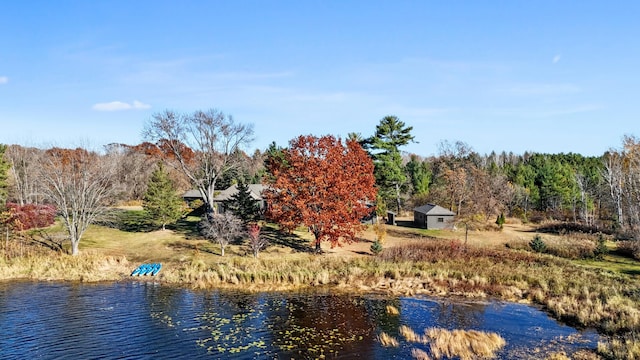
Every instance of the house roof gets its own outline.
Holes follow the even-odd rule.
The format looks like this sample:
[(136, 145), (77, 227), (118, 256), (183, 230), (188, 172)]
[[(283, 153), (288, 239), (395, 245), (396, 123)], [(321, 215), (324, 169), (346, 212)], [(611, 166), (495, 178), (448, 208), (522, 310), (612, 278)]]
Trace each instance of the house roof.
[[(217, 194), (212, 200), (215, 201), (224, 201), (229, 200), (238, 192), (238, 188), (235, 184)], [(248, 184), (250, 195), (255, 201), (262, 200), (262, 191), (264, 190), (265, 186), (261, 184)], [(189, 190), (183, 194), (183, 198), (203, 198), (198, 190)]]
[(182, 197), (185, 198), (202, 198), (201, 194), (200, 194), (199, 190), (188, 190), (188, 191), (184, 193)]
[(434, 216), (451, 216), (455, 215), (455, 213), (440, 206), (432, 204), (428, 204), (421, 206), (414, 209), (415, 212), (423, 213), (424, 214)]
[[(213, 201), (223, 201), (230, 200), (234, 195), (238, 193), (238, 188), (236, 184), (235, 184), (219, 193), (218, 195), (213, 198)], [(265, 186), (261, 184), (248, 184), (248, 188), (251, 196), (254, 200), (258, 201), (263, 199), (262, 196), (262, 191), (264, 190)]]

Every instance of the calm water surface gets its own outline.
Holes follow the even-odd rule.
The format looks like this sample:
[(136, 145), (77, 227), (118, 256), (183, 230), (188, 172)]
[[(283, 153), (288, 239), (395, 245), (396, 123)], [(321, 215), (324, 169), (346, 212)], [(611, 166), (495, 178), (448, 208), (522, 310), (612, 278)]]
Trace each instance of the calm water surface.
[[(281, 293), (276, 292), (252, 294), (228, 291), (196, 291), (141, 282), (110, 283), (97, 285), (62, 283), (0, 282), (0, 359), (163, 359), (167, 358), (252, 359), (285, 359), (316, 358), (324, 354), (326, 358), (399, 359), (411, 358), (411, 348), (417, 347), (427, 351), (429, 346), (404, 342), (398, 332), (400, 325), (407, 325), (419, 333), (427, 327), (442, 327), (450, 329), (472, 329), (498, 332), (508, 344), (497, 356), (502, 359), (543, 358), (545, 352), (562, 350), (569, 353), (581, 348), (594, 348), (599, 337), (593, 332), (580, 332), (556, 322), (537, 309), (523, 305), (499, 302), (467, 302), (415, 297), (398, 298), (369, 295), (339, 295), (328, 292)], [(401, 345), (397, 348), (383, 348), (375, 339), (381, 331), (397, 337)], [(400, 315), (386, 314), (387, 304), (399, 309)]]

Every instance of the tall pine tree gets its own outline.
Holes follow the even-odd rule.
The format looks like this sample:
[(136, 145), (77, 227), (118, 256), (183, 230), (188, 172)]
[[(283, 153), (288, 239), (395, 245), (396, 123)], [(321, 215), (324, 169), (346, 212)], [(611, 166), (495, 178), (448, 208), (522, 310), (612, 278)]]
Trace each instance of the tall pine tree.
[(148, 184), (147, 190), (144, 196), (143, 208), (147, 211), (154, 222), (162, 226), (164, 231), (167, 224), (175, 222), (181, 217), (183, 210), (183, 201), (176, 193), (174, 185), (164, 168), (163, 164), (159, 161), (157, 169), (152, 174)]
[(259, 220), (261, 210), (259, 204), (252, 196), (248, 185), (240, 182), (237, 186), (238, 192), (233, 195), (230, 200), (224, 202), (225, 207), (244, 222), (245, 224)]
[(394, 201), (399, 214), (401, 210), (401, 189), (407, 181), (400, 152), (399, 147), (414, 141), (414, 136), (410, 135), (413, 127), (407, 126), (395, 116), (385, 116), (376, 127), (376, 134), (364, 142), (372, 151), (372, 157), (374, 161), (375, 168), (374, 172), (379, 192), (386, 202), (390, 203)]

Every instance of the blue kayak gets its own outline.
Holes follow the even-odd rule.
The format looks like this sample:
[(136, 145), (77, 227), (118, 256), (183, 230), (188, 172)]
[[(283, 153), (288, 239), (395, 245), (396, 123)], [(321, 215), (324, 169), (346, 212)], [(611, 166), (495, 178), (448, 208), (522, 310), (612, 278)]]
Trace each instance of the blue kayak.
[(152, 276), (156, 276), (158, 274), (162, 267), (162, 265), (161, 263), (158, 263), (154, 264), (151, 274)]
[(141, 276), (145, 274), (149, 265), (150, 264), (142, 264), (134, 270), (131, 274), (131, 276)]
[(141, 275), (150, 275), (153, 270), (154, 266), (154, 264), (147, 264), (147, 266), (144, 270), (144, 272), (141, 272)]

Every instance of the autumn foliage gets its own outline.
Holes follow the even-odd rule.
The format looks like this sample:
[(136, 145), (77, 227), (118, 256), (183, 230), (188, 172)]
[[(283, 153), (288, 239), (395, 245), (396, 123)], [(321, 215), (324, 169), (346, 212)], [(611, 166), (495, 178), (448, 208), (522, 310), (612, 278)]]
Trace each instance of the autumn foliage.
[(49, 226), (55, 222), (56, 210), (55, 206), (51, 205), (46, 205), (26, 204), (22, 206), (14, 203), (7, 203), (6, 207), (10, 216), (5, 222), (12, 224), (10, 225), (17, 230), (27, 230), (35, 228), (41, 228)]
[(276, 222), (285, 229), (290, 231), (301, 225), (308, 227), (315, 237), (316, 250), (319, 251), (321, 241), (329, 241), (332, 246), (339, 245), (341, 240), (351, 242), (362, 228), (361, 219), (372, 212), (367, 203), (376, 199), (375, 181), (372, 161), (357, 141), (349, 140), (344, 145), (341, 140), (332, 136), (317, 137), (311, 136), (300, 136), (290, 142), (290, 147), (283, 150), (283, 156), (271, 158), (267, 165), (270, 176), (266, 177), (267, 189), (264, 194), (268, 204), (267, 217)]

